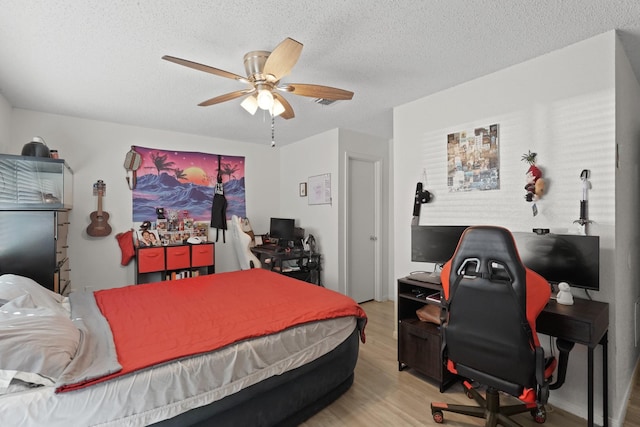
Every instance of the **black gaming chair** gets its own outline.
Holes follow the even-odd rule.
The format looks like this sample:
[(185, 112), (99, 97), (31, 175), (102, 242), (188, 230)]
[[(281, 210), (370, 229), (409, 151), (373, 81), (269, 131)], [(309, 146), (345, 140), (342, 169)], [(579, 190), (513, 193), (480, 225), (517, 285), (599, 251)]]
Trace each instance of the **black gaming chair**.
[[(544, 349), (540, 347), (534, 322), (550, 298), (550, 286), (542, 277), (525, 267), (520, 260), (512, 235), (508, 230), (500, 227), (478, 226), (468, 228), (462, 235), (454, 256), (444, 267), (441, 275), (444, 295), (443, 351), (448, 370), (466, 379), (463, 384), (469, 397), (475, 399), (479, 406), (467, 406), (442, 403), (431, 403), (433, 418), (438, 424), (444, 421), (443, 411), (448, 411), (486, 419), (486, 426), (520, 426), (508, 417), (514, 414), (530, 411), (537, 422), (542, 423), (547, 419), (544, 405), (547, 399), (551, 374), (555, 368), (555, 359), (544, 359)], [(499, 392), (507, 393), (520, 399), (522, 403), (500, 407)], [(471, 381), (488, 386), (485, 400), (472, 385)]]

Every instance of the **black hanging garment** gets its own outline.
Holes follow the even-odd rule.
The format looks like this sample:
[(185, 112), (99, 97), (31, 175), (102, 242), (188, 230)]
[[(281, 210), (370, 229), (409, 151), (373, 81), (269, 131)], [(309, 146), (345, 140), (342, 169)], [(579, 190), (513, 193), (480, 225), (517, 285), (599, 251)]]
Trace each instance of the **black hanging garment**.
[(219, 230), (222, 230), (223, 242), (226, 243), (225, 231), (227, 227), (226, 213), (227, 203), (226, 199), (224, 195), (224, 190), (222, 182), (222, 178), (219, 172), (220, 170), (220, 164), (221, 156), (218, 156), (218, 169), (217, 182), (215, 188), (211, 213), (211, 227), (216, 228), (216, 242), (218, 241), (219, 235)]

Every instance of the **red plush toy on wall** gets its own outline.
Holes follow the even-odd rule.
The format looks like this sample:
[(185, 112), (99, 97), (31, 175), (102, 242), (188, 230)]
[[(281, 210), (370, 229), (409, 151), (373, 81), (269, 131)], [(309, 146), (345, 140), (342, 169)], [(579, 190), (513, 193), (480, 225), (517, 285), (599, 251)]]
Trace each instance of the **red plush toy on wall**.
[[(532, 153), (530, 151), (522, 156), (522, 160), (527, 162), (530, 166), (526, 173), (526, 184), (524, 188), (526, 189), (525, 200), (528, 202), (534, 202), (542, 198), (545, 190), (545, 183), (542, 177), (542, 172), (540, 168), (536, 166), (536, 159), (537, 153)], [(534, 203), (533, 210), (533, 215), (537, 215), (537, 210)]]

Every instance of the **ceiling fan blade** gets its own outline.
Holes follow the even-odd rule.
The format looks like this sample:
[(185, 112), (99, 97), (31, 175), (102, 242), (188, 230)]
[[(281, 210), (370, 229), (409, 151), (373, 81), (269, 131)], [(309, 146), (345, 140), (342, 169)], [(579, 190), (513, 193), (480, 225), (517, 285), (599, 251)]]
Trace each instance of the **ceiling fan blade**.
[(201, 71), (209, 73), (223, 77), (233, 79), (247, 83), (250, 83), (245, 77), (229, 72), (209, 66), (183, 59), (167, 55), (164, 55), (162, 59), (181, 65)]
[(287, 38), (277, 46), (270, 54), (265, 64), (263, 72), (266, 75), (274, 75), (276, 83), (283, 77), (289, 74), (291, 70), (297, 62), (301, 53), (303, 45), (300, 43), (290, 38)]
[(331, 100), (351, 100), (354, 94), (350, 91), (326, 86), (309, 84), (303, 84), (291, 83), (277, 89), (282, 90), (298, 95)]
[(208, 106), (224, 102), (238, 98), (246, 95), (255, 91), (255, 89), (247, 89), (243, 90), (236, 91), (218, 96), (202, 102), (197, 105), (202, 106)]
[(295, 115), (292, 107), (288, 101), (281, 95), (277, 93), (274, 92), (273, 94), (276, 99), (278, 99), (285, 109), (285, 111), (279, 115), (284, 119), (290, 119), (295, 117)]

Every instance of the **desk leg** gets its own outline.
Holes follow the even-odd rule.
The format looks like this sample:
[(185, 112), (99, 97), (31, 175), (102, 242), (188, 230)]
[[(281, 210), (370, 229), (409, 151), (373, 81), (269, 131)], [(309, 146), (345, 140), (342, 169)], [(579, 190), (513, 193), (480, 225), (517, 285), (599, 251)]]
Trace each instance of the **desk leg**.
[(608, 330), (604, 335), (600, 343), (602, 345), (603, 353), (603, 404), (603, 427), (608, 427)]
[[(603, 382), (602, 387), (603, 403), (602, 401), (603, 415), (603, 427), (608, 427), (608, 330), (604, 335), (599, 344), (601, 344), (603, 352), (602, 359), (603, 359), (602, 370), (602, 380)], [(588, 350), (588, 426), (591, 427), (594, 425), (594, 386), (593, 382), (594, 360), (594, 347), (589, 347)]]
[(594, 387), (593, 383), (594, 377), (593, 373), (594, 369), (594, 359), (593, 355), (594, 349), (593, 347), (588, 347), (588, 423), (588, 427), (594, 427)]

